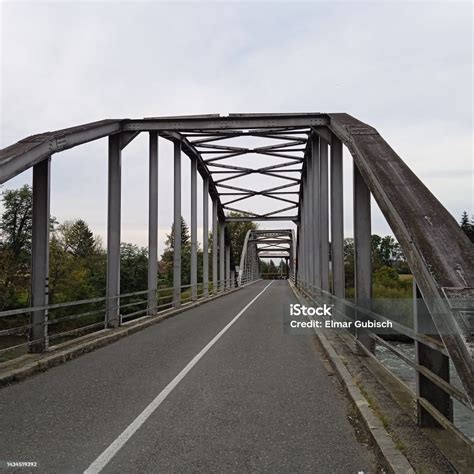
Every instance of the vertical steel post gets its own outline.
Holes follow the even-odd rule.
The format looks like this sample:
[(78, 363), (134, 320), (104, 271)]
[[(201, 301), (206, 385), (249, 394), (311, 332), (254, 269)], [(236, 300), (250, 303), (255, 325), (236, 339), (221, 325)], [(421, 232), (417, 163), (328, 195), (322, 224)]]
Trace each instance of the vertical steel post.
[(308, 248), (308, 253), (307, 257), (308, 265), (308, 282), (309, 290), (313, 295), (315, 294), (314, 279), (315, 272), (313, 264), (315, 248), (314, 243), (314, 228), (313, 224), (314, 216), (314, 194), (313, 169), (312, 171), (313, 164), (312, 155), (309, 151), (306, 157), (307, 163), (307, 197), (308, 195), (307, 204), (308, 209), (307, 212)]
[(148, 247), (149, 251), (148, 266), (148, 315), (156, 315), (157, 311), (158, 260), (158, 168), (158, 136), (157, 132), (150, 132), (149, 137), (149, 208), (148, 231)]
[(194, 302), (197, 298), (197, 161), (196, 157), (192, 157), (191, 160), (191, 276), (190, 280), (191, 284), (191, 297)]
[(306, 174), (305, 172), (301, 178), (302, 187), (301, 202), (302, 215), (301, 224), (301, 239), (302, 243), (301, 252), (301, 260), (303, 290), (308, 291), (308, 235), (307, 223), (308, 225), (307, 212), (307, 207), (308, 196), (306, 190)]
[(296, 252), (295, 273), (295, 285), (300, 288), (301, 274), (301, 198), (300, 200), (300, 218), (297, 223), (296, 244)]
[(108, 217), (107, 240), (107, 276), (106, 293), (107, 299), (106, 308), (106, 327), (118, 327), (120, 323), (120, 251), (121, 229), (121, 160), (120, 135), (111, 135), (109, 139), (108, 174)]
[(253, 248), (253, 256), (254, 254), (253, 263), (253, 279), (254, 281), (258, 279), (259, 275), (259, 260), (257, 248), (257, 244), (255, 242), (252, 246)]
[[(372, 290), (371, 259), (371, 218), (370, 191), (367, 186), (355, 163), (354, 162), (353, 177), (354, 175), (353, 190), (354, 222), (354, 259), (355, 301), (358, 306), (370, 309), (371, 305)], [(375, 347), (374, 341), (366, 331), (357, 331), (357, 337), (364, 346), (373, 351)], [(359, 318), (360, 314), (355, 316)]]
[(292, 238), (289, 249), (289, 276), (294, 282), (295, 278), (295, 274), (294, 269), (295, 265), (294, 258), (294, 243)]
[(301, 256), (300, 260), (301, 276), (301, 282), (303, 290), (305, 290), (307, 286), (306, 271), (306, 206), (305, 183), (305, 177), (303, 173), (302, 177), (301, 204), (301, 224), (300, 228), (301, 232), (301, 246), (300, 250)]
[[(49, 285), (48, 281), (49, 271), (49, 236), (50, 214), (50, 166), (51, 158), (49, 157), (33, 166), (33, 182), (32, 237), (32, 265), (31, 288), (32, 299), (31, 303), (33, 307), (47, 305), (49, 301)], [(29, 352), (40, 353), (48, 348), (48, 341), (47, 310), (32, 311), (30, 318), (31, 326), (29, 333)]]
[(225, 287), (225, 222), (219, 222), (219, 291), (224, 291)]
[(255, 262), (254, 249), (254, 245), (252, 244), (250, 244), (250, 257), (251, 255), (250, 264), (250, 281), (253, 281), (255, 276)]
[(314, 250), (313, 255), (313, 260), (310, 264), (314, 267), (314, 286), (319, 289), (321, 286), (321, 247), (320, 224), (320, 162), (319, 145), (320, 139), (315, 133), (311, 138), (312, 167), (314, 188), (313, 197), (313, 222), (312, 220), (314, 242), (313, 243)]
[(225, 287), (227, 290), (230, 289), (230, 245), (226, 245), (225, 248)]
[(179, 307), (181, 304), (181, 238), (182, 240), (181, 231), (181, 142), (174, 142), (174, 222), (173, 263), (173, 303), (174, 307)]
[(319, 172), (320, 176), (320, 244), (321, 254), (320, 258), (321, 264), (321, 288), (326, 291), (329, 291), (329, 213), (328, 190), (328, 143), (324, 140), (320, 138), (320, 168)]
[[(442, 389), (427, 378), (420, 372), (416, 371), (416, 391), (417, 397), (426, 399), (430, 403), (443, 415), (452, 422), (453, 420), (453, 407), (451, 397)], [(450, 379), (449, 362), (449, 358), (438, 351), (429, 347), (418, 341), (415, 341), (415, 348), (416, 362), (449, 383)], [(428, 335), (439, 340), (439, 335), (417, 285), (415, 280), (413, 281), (414, 305), (414, 329), (416, 334)], [(417, 402), (417, 411), (418, 423), (420, 427), (439, 427), (438, 421)]]
[(331, 144), (331, 171), (330, 175), (331, 185), (331, 254), (332, 284), (332, 292), (336, 297), (344, 298), (345, 292), (344, 262), (343, 211), (343, 171), (342, 142), (334, 135), (332, 135)]
[(209, 179), (206, 175), (203, 179), (203, 297), (207, 297), (209, 294), (209, 254), (208, 247), (209, 225), (209, 200)]
[(217, 197), (213, 201), (213, 210), (212, 233), (212, 263), (213, 285), (213, 294), (217, 293), (218, 289), (218, 247), (219, 239), (218, 220), (218, 208)]

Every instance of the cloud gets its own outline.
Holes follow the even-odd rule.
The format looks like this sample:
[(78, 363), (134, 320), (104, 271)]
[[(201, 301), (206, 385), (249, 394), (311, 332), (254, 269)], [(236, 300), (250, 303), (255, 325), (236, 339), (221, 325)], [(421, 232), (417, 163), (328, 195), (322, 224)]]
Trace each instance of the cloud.
[[(11, 3), (1, 4), (1, 147), (31, 134), (101, 119), (203, 113), (256, 112), (346, 111), (377, 128), (399, 154), (456, 218), (464, 208), (473, 213), (472, 151), (472, 7), (471, 3), (351, 2), (225, 3), (99, 2)], [(103, 233), (106, 220), (106, 140), (100, 141), (54, 156), (52, 210), (59, 219), (84, 217), (97, 232)], [(147, 197), (146, 193), (147, 149), (145, 136), (137, 138), (124, 153), (123, 238), (146, 246)], [(171, 195), (172, 151), (168, 144), (160, 142), (160, 226), (163, 232), (171, 226)], [(351, 235), (350, 200), (350, 169), (346, 170), (346, 233)], [(373, 231), (389, 231), (381, 215), (374, 211)], [(6, 184), (13, 187), (31, 179), (29, 172)], [(189, 187), (189, 168), (184, 164), (183, 190)], [(183, 214), (189, 216), (189, 198), (183, 194)]]

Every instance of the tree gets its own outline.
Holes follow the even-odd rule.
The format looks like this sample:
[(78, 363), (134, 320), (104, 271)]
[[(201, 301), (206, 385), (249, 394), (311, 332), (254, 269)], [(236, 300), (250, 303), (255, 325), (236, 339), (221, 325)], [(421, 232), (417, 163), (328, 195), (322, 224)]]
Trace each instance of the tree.
[[(230, 236), (232, 257), (236, 265), (239, 265), (243, 246), (247, 232), (250, 230), (258, 229), (258, 224), (254, 222), (242, 221), (234, 221), (227, 224), (227, 228)], [(243, 217), (244, 214), (237, 212), (230, 212), (226, 217)]]
[(288, 265), (286, 260), (282, 259), (281, 258), (278, 268), (279, 268), (279, 272), (284, 276), (290, 275), (289, 274), (289, 265)]
[[(122, 243), (120, 252), (121, 256), (120, 279), (120, 293), (123, 294), (136, 292), (146, 290), (148, 283), (147, 279), (148, 271), (148, 251), (146, 248), (128, 243)], [(138, 299), (143, 299), (143, 294), (142, 296)]]
[(16, 190), (5, 190), (2, 194), (2, 202), (4, 210), (0, 224), (0, 235), (2, 246), (9, 248), (15, 259), (24, 261), (28, 259), (31, 254), (32, 222), (32, 190), (30, 186), (26, 185)]
[(2, 203), (4, 210), (0, 222), (0, 310), (12, 309), (27, 305), (30, 285), (30, 269), (32, 225), (32, 188), (26, 185), (16, 190), (6, 190), (2, 192)]
[(345, 238), (344, 241), (343, 252), (344, 250), (344, 260), (345, 282), (345, 288), (354, 288), (354, 251), (355, 253), (354, 246), (354, 238)]
[[(372, 271), (375, 275), (379, 269), (393, 269), (393, 271), (383, 270), (384, 279), (388, 275), (392, 276), (399, 273), (409, 273), (409, 269), (400, 245), (393, 237), (389, 236), (382, 237), (375, 234), (371, 236), (371, 244), (372, 248), (371, 255), (371, 261)], [(344, 241), (344, 256), (345, 276), (346, 288), (354, 288), (354, 264), (355, 246), (353, 238), (346, 238)]]
[(18, 265), (11, 251), (7, 248), (0, 247), (0, 311), (14, 309), (28, 305), (28, 299), (30, 283), (30, 278), (28, 268), (23, 265)]
[(405, 262), (405, 259), (400, 245), (393, 237), (389, 236), (382, 237), (375, 234), (371, 236), (372, 248), (372, 265), (374, 271), (382, 266), (396, 267), (395, 266)]
[(50, 303), (55, 303), (105, 296), (106, 274), (106, 254), (101, 245), (99, 239), (95, 237), (86, 222), (80, 219), (72, 221), (67, 221), (57, 226), (51, 234), (50, 245), (49, 282)]
[(463, 230), (472, 242), (474, 242), (474, 216), (469, 220), (468, 212), (464, 211), (461, 216), (460, 225)]
[[(181, 215), (181, 271), (182, 285), (188, 285), (190, 282), (191, 254), (191, 241), (189, 229), (183, 217)], [(173, 264), (174, 252), (175, 230), (174, 223), (173, 223), (170, 234), (167, 235), (167, 239), (165, 243), (165, 248), (161, 257), (160, 266), (162, 270), (162, 278), (166, 281), (168, 286), (171, 286), (173, 279)], [(201, 269), (202, 267), (202, 258), (198, 258), (198, 263), (201, 262)]]
[(91, 230), (84, 220), (80, 219), (73, 221), (67, 221), (60, 225), (59, 229), (64, 249), (66, 251), (77, 257), (88, 257), (92, 255), (96, 252), (96, 247), (97, 243)]

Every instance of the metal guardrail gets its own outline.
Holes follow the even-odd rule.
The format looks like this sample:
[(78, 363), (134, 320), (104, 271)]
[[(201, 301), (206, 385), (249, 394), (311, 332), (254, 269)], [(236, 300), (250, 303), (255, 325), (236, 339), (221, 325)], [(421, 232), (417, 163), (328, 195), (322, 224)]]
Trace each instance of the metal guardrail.
[[(106, 303), (110, 300), (118, 300), (120, 304), (107, 309), (119, 309), (120, 325), (129, 321), (143, 317), (150, 317), (178, 306), (173, 299), (173, 287), (159, 288), (156, 292), (157, 305), (152, 308), (147, 307), (149, 290), (121, 294), (117, 297), (101, 297), (34, 307), (28, 307), (0, 312), (0, 328), (6, 325), (8, 319), (13, 318), (27, 319), (27, 322), (0, 330), (0, 337), (13, 336), (24, 336), (26, 340), (19, 344), (14, 344), (0, 349), (0, 357), (23, 349), (27, 349), (33, 345), (44, 340), (46, 348), (53, 346), (66, 337), (77, 336), (107, 328), (106, 311)], [(196, 290), (197, 297), (193, 298), (190, 285), (181, 285), (180, 306), (200, 301), (205, 301), (217, 295), (229, 292), (237, 287), (235, 278), (225, 280), (218, 280), (216, 285), (209, 281), (206, 295), (203, 283), (197, 283)], [(86, 318), (96, 318), (97, 321), (81, 324), (77, 327), (57, 332), (53, 328), (69, 322), (73, 324)], [(79, 310), (77, 314), (68, 314), (51, 318), (51, 312), (81, 308), (89, 305), (100, 306), (84, 311)], [(30, 313), (43, 309), (47, 315), (44, 324), (36, 324), (30, 322)], [(41, 325), (43, 329), (44, 339), (34, 339), (28, 338), (32, 328)], [(242, 282), (242, 287), (257, 280), (248, 278)], [(130, 299), (139, 297), (131, 302)], [(145, 305), (144, 309), (139, 307)]]
[[(333, 319), (341, 321), (354, 321), (354, 314), (358, 319), (365, 318), (371, 318), (380, 322), (391, 322), (393, 331), (410, 339), (413, 343), (419, 342), (447, 357), (448, 353), (441, 340), (427, 335), (418, 333), (413, 329), (403, 325), (374, 311), (358, 305), (347, 299), (338, 297), (329, 292), (316, 287), (310, 283), (300, 280), (295, 285), (295, 278), (290, 278), (297, 288), (310, 300), (316, 305), (331, 304), (333, 309), (332, 313)], [(457, 387), (417, 361), (409, 357), (388, 341), (369, 329), (363, 331), (369, 334), (375, 345), (380, 345), (387, 349), (401, 361), (414, 370), (418, 377), (423, 376), (449, 396), (468, 409), (474, 424), (474, 410), (465, 391)], [(357, 336), (347, 330), (342, 329), (346, 335), (350, 337), (356, 345), (364, 354), (369, 356), (391, 374), (393, 378), (412, 394), (417, 403), (437, 421), (441, 427), (449, 431), (471, 449), (473, 448), (473, 442), (457, 426), (424, 397), (417, 396), (405, 382), (385, 364), (375, 357), (374, 352), (359, 341)]]

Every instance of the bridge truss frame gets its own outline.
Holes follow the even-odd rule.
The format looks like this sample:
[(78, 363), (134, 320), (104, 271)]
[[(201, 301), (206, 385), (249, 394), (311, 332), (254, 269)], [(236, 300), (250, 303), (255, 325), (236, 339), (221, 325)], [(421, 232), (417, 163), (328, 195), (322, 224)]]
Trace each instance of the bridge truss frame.
[[(0, 151), (0, 184), (28, 169), (33, 167), (33, 201), (32, 294), (31, 307), (21, 311), (31, 313), (31, 350), (38, 352), (47, 348), (48, 277), (50, 171), (52, 154), (108, 136), (108, 206), (106, 328), (120, 325), (120, 256), (121, 152), (139, 133), (146, 132), (149, 136), (149, 263), (146, 315), (155, 315), (157, 310), (158, 136), (174, 142), (174, 223), (179, 222), (181, 214), (181, 174), (182, 152), (191, 159), (191, 299), (197, 299), (196, 181), (198, 172), (203, 179), (203, 254), (204, 276), (201, 290), (204, 297), (209, 296), (208, 199), (212, 199), (212, 292), (223, 291), (232, 287), (235, 276), (226, 224), (233, 221), (294, 221), (298, 228), (297, 238), (290, 251), (292, 278), (300, 289), (313, 297), (328, 296), (335, 305), (352, 306), (345, 298), (343, 238), (343, 144), (353, 157), (353, 207), (355, 254), (355, 311), (363, 317), (371, 314), (371, 195), (375, 199), (403, 250), (415, 280), (414, 297), (417, 318), (413, 331), (406, 330), (415, 341), (417, 354), (416, 370), (420, 418), (424, 424), (430, 424), (441, 415), (452, 420), (450, 396), (454, 396), (472, 408), (474, 399), (473, 343), (474, 285), (474, 252), (471, 244), (454, 219), (373, 127), (343, 113), (313, 113), (309, 114), (232, 114), (228, 116), (210, 115), (113, 120), (106, 120), (29, 137)], [(243, 211), (230, 205), (256, 195), (280, 202), (286, 206), (262, 214), (246, 211), (239, 217), (227, 217), (225, 211)], [(282, 178), (287, 183), (262, 190), (230, 185), (228, 181), (253, 174)], [(250, 153), (284, 159), (283, 163), (270, 166), (242, 167), (221, 162)], [(278, 143), (265, 147), (230, 146), (221, 142), (237, 137), (274, 138)], [(180, 244), (174, 254), (173, 306), (181, 305), (181, 265)], [(455, 391), (449, 384), (449, 358), (453, 361), (465, 392)], [(357, 341), (370, 352), (373, 347), (374, 335), (361, 334)], [(434, 335), (428, 336), (418, 331), (422, 322), (432, 326)], [(180, 226), (176, 226), (175, 242), (180, 242)], [(0, 317), (15, 315), (15, 311), (0, 313)]]
[(285, 260), (286, 265), (289, 269), (289, 278), (294, 280), (296, 273), (296, 237), (293, 229), (275, 229), (271, 230), (259, 229), (252, 229), (247, 231), (241, 254), (238, 278), (238, 282), (239, 286), (258, 277), (260, 272), (259, 265), (260, 258), (273, 258)]

